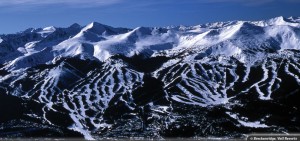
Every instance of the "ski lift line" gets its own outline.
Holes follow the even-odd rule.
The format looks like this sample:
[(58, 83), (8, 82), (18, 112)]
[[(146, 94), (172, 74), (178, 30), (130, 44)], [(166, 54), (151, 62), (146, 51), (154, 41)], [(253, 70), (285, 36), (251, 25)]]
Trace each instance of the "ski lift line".
[(84, 76), (86, 74), (81, 71), (77, 69), (73, 66), (70, 64), (66, 62), (63, 62), (68, 65), (72, 68), (76, 70)]
[[(78, 75), (70, 70), (66, 68), (62, 68), (69, 72), (73, 74), (75, 76), (80, 79), (85, 78)], [(65, 63), (71, 67), (76, 70), (84, 76), (84, 74), (82, 72), (71, 65), (69, 63), (65, 62)], [(52, 86), (57, 89), (58, 89), (60, 93), (61, 93), (66, 89), (62, 90), (58, 87), (56, 86)], [(78, 81), (73, 82), (75, 83), (70, 84), (70, 86), (71, 86), (77, 83)]]
[(66, 68), (62, 68), (72, 74), (78, 78), (84, 78), (80, 76), (70, 70)]
[[(286, 58), (282, 58), (282, 59), (279, 66), (276, 71), (277, 74), (279, 70), (279, 68), (280, 68), (282, 64), (285, 59)], [(284, 57), (285, 57), (285, 56), (284, 55)]]

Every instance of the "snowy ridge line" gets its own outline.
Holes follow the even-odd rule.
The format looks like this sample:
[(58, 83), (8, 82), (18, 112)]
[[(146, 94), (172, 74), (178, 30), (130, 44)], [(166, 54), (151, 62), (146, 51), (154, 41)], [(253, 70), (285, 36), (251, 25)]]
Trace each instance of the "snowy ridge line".
[(116, 28), (94, 22), (84, 27), (77, 25), (73, 25), (67, 28), (62, 28), (50, 27), (42, 29), (36, 29), (13, 35), (5, 35), (1, 36), (0, 53), (4, 55), (0, 57), (0, 63), (5, 64), (4, 68), (9, 71), (33, 67), (41, 64), (50, 63), (58, 57), (69, 57), (80, 56), (84, 59), (88, 58), (92, 59), (96, 59), (104, 62), (115, 55), (123, 55), (129, 57), (138, 54), (149, 57), (161, 56), (162, 55), (175, 58), (188, 56), (194, 54), (200, 53), (197, 57), (215, 56), (222, 55), (235, 57), (248, 65), (252, 65), (258, 59), (260, 54), (288, 49), (299, 49), (300, 37), (297, 32), (300, 28), (300, 24), (298, 20), (289, 19), (282, 17), (277, 17), (269, 20), (252, 22), (250, 21), (241, 21), (217, 23), (187, 27), (183, 26), (162, 28), (156, 27), (139, 27), (134, 29)]

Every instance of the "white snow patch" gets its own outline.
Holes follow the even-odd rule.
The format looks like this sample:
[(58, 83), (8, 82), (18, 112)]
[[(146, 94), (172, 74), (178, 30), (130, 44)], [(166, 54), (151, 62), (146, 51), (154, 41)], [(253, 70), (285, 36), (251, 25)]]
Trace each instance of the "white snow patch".
[(50, 34), (56, 31), (56, 28), (52, 26), (47, 27), (43, 28), (43, 30), (37, 33), (41, 34), (42, 37), (46, 37)]
[(231, 56), (238, 55), (242, 53), (242, 50), (240, 48), (229, 42), (228, 43), (228, 44), (220, 46), (217, 46), (219, 47), (213, 49), (212, 53), (216, 55), (222, 55)]
[(242, 120), (247, 120), (247, 118), (239, 118), (237, 114), (229, 113), (231, 112), (226, 112), (226, 114), (227, 114), (232, 118), (236, 119), (240, 124), (246, 127), (257, 128), (266, 128), (270, 127), (266, 125), (261, 123), (260, 121), (248, 122), (250, 121), (244, 121)]
[(24, 54), (25, 52), (25, 56), (27, 56), (38, 52), (39, 51), (35, 50), (35, 48), (34, 48), (39, 41), (32, 41), (34, 42), (29, 42), (25, 44), (25, 48), (23, 49), (25, 49)]
[(17, 48), (18, 51), (24, 54), (28, 53), (27, 52), (25, 48), (24, 47), (21, 47)]
[(71, 130), (76, 131), (82, 134), (83, 134), (84, 138), (87, 140), (95, 140), (91, 135), (89, 131), (85, 130), (84, 130), (81, 128), (77, 126), (74, 125), (68, 128)]

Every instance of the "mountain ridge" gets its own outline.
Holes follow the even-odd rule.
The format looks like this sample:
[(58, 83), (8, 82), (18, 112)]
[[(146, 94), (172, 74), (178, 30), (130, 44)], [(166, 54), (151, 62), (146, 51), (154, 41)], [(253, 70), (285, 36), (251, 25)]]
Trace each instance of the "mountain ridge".
[[(116, 28), (94, 22), (85, 26), (74, 24), (66, 28), (50, 27), (35, 29), (29, 29), (18, 34), (0, 35), (0, 96), (24, 106), (14, 115), (1, 118), (0, 136), (7, 137), (11, 134), (21, 137), (30, 137), (27, 132), (47, 130), (43, 135), (69, 137), (78, 133), (87, 139), (120, 138), (138, 137), (160, 139), (172, 137), (204, 137), (243, 138), (245, 134), (256, 132), (269, 132), (276, 133), (299, 132), (299, 116), (300, 56), (300, 18), (291, 18), (278, 17), (262, 21), (233, 21), (204, 24), (195, 26), (159, 27)], [(33, 130), (29, 123), (34, 123), (40, 127)], [(0, 107), (0, 111), (6, 111), (4, 107)]]
[[(242, 51), (251, 50), (248, 44), (252, 44), (256, 42), (256, 48), (264, 50), (268, 48), (275, 51), (282, 48), (298, 48), (297, 44), (299, 44), (298, 30), (294, 31), (293, 28), (298, 28), (299, 26), (298, 18), (291, 18), (277, 17), (269, 20), (252, 22), (248, 21), (225, 22), (213, 23), (187, 27), (182, 26), (173, 28), (161, 28), (139, 27), (135, 29), (115, 28), (95, 22), (83, 27), (77, 24), (72, 25), (67, 28), (61, 28), (49, 27), (42, 29), (28, 29), (21, 33), (20, 35), (32, 33), (31, 37), (27, 39), (32, 42), (29, 47), (21, 43), (16, 45), (16, 42), (7, 44), (11, 46), (10, 50), (14, 50), (15, 55), (23, 52), (21, 51), (34, 50), (33, 52), (37, 53), (45, 48), (46, 46), (53, 47), (52, 51), (55, 57), (61, 55), (65, 57), (80, 54), (81, 44), (90, 44), (95, 52), (89, 53), (88, 54), (99, 59), (101, 62), (116, 54), (121, 54), (129, 57), (144, 51), (149, 52), (165, 51), (189, 48), (201, 49), (208, 48), (212, 50), (218, 46), (222, 46), (221, 51), (223, 52), (227, 52), (231, 55), (240, 54)], [(6, 40), (5, 36), (1, 36), (1, 44), (5, 44)], [(5, 64), (13, 59), (0, 59)], [(40, 49), (35, 49), (36, 44), (41, 44), (42, 48)], [(41, 43), (44, 39), (48, 44)], [(8, 54), (8, 51), (1, 51), (4, 53)], [(253, 39), (247, 39), (250, 35)], [(6, 36), (9, 37), (14, 35), (12, 34)], [(287, 39), (285, 38), (287, 36), (292, 36)], [(283, 33), (285, 37), (280, 37)], [(283, 45), (287, 42), (291, 44)], [(69, 52), (62, 54), (59, 52)], [(19, 39), (18, 35), (15, 39)], [(217, 50), (212, 52), (217, 52)], [(52, 60), (47, 60), (48, 62)]]

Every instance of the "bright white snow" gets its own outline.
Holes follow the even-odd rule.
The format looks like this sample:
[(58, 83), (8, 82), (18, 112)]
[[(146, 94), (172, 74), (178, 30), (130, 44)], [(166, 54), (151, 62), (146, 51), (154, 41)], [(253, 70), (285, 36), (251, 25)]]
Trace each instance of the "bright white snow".
[(51, 26), (50, 27), (46, 27), (42, 29), (44, 30), (37, 32), (43, 36), (41, 37), (46, 37), (50, 34), (54, 32), (56, 29), (55, 27)]
[[(44, 49), (35, 49), (36, 44), (40, 41), (34, 41), (26, 43), (24, 47), (17, 46), (19, 52), (27, 56), (26, 59), (33, 54), (42, 54), (41, 57), (45, 54), (54, 54), (54, 56), (44, 55), (48, 57), (41, 60), (49, 62), (57, 56), (70, 57), (83, 54), (87, 56), (98, 58), (100, 61), (104, 61), (117, 54), (121, 54), (129, 57), (138, 54), (143, 54), (157, 56), (163, 54), (166, 56), (173, 56), (182, 52), (202, 52), (208, 55), (219, 56), (217, 55), (233, 56), (247, 64), (251, 64), (259, 59), (256, 54), (247, 54), (247, 52), (253, 50), (258, 54), (268, 48), (277, 50), (292, 49), (300, 49), (300, 38), (299, 29), (300, 27), (299, 18), (292, 17), (287, 19), (282, 17), (279, 17), (268, 20), (251, 22), (247, 21), (222, 22), (188, 27), (184, 26), (175, 27), (159, 28), (140, 27), (124, 32), (110, 34), (111, 31), (122, 31), (111, 27), (94, 22), (82, 28), (80, 32), (66, 40), (63, 41), (58, 44), (49, 46), (43, 44), (43, 48), (53, 48), (47, 52), (40, 50)], [(55, 31), (56, 27), (47, 27), (38, 32), (44, 38)], [(17, 58), (4, 58), (7, 63)], [(13, 67), (18, 70), (22, 65), (19, 67)], [(35, 59), (32, 55), (31, 60)], [(21, 55), (18, 60), (23, 57)], [(31, 64), (36, 66), (36, 63)]]

